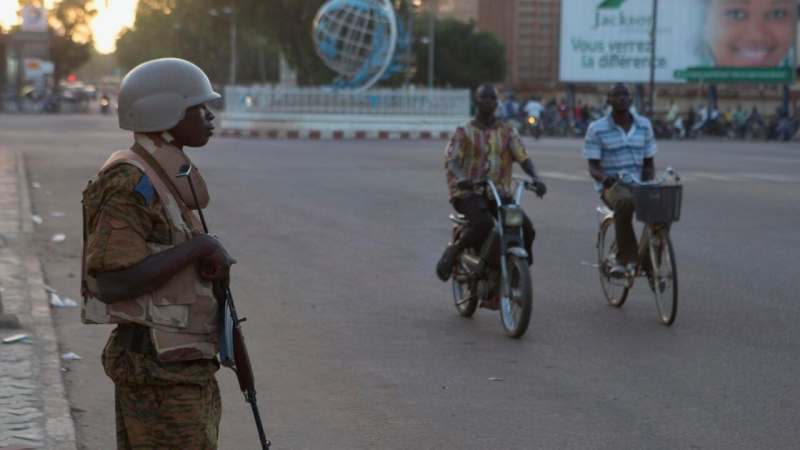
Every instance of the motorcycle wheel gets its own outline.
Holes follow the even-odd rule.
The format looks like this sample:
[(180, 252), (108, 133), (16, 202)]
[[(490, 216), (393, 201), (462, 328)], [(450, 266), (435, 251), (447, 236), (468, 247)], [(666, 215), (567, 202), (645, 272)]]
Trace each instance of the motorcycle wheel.
[(454, 269), (452, 276), (452, 288), (454, 305), (459, 314), (463, 317), (471, 317), (475, 312), (478, 305), (477, 290), (473, 283), (469, 281), (468, 271), (460, 259)]
[(501, 299), (500, 306), (500, 316), (502, 325), (506, 334), (510, 337), (515, 338), (519, 338), (525, 334), (530, 322), (532, 307), (532, 284), (529, 266), (527, 260), (511, 256), (507, 260), (508, 273), (511, 292), (509, 297)]

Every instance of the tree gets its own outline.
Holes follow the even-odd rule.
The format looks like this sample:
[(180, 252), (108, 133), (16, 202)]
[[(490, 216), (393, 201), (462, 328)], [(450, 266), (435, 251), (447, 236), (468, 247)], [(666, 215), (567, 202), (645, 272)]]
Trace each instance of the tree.
[[(242, 25), (250, 14), (238, 14), (239, 2), (227, 0), (139, 0), (134, 26), (124, 31), (117, 42), (117, 56), (120, 64), (129, 69), (147, 60), (164, 57), (178, 57), (192, 61), (204, 70), (213, 82), (222, 84), (228, 81), (231, 52), (229, 37), (233, 19), (239, 29), (237, 36), (237, 81), (245, 83), (277, 81), (278, 63), (278, 51), (263, 31), (243, 29)], [(225, 7), (232, 6), (234, 16), (222, 13)]]
[(270, 40), (276, 43), (290, 66), (297, 71), (298, 83), (302, 85), (314, 85), (330, 83), (336, 75), (325, 65), (316, 53), (312, 37), (313, 21), (319, 9), (328, 0), (236, 0), (239, 10), (248, 12), (247, 16), (242, 18), (242, 28), (250, 33), (266, 33)]
[[(486, 32), (478, 32), (474, 22), (466, 23), (452, 19), (436, 20), (434, 59), (434, 84), (438, 86), (447, 86), (472, 89), (485, 82), (500, 82), (505, 78), (506, 72), (505, 47), (494, 35)], [(415, 45), (417, 68), (413, 81), (419, 84), (427, 84), (428, 70), (428, 45), (418, 41)], [(428, 16), (422, 15), (415, 20), (415, 36), (427, 36)]]
[[(87, 62), (90, 58), (93, 41), (90, 25), (91, 18), (96, 14), (92, 0), (59, 0), (50, 11), (49, 23), (50, 43), (50, 51), (54, 66), (54, 80), (60, 80), (67, 74), (75, 70)], [(55, 87), (58, 89), (58, 82)]]

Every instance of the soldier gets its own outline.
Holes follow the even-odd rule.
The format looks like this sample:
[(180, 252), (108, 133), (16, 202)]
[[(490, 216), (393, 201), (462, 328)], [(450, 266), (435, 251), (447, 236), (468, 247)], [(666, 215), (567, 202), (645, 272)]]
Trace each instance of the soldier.
[(218, 343), (218, 305), (213, 293), (213, 283), (227, 283), (230, 265), (235, 262), (217, 240), (204, 234), (194, 212), (207, 206), (209, 198), (203, 178), (194, 167), (190, 175), (198, 195), (195, 203), (186, 179), (176, 179), (177, 173), (191, 163), (183, 148), (204, 146), (213, 134), (212, 115), (205, 103), (220, 98), (201, 69), (186, 60), (168, 58), (149, 61), (135, 68), (123, 79), (119, 96), (119, 128), (135, 132), (133, 148), (114, 153), (83, 192), (84, 234), (82, 282), (82, 319), (84, 323), (117, 323), (103, 352), (102, 360), (105, 371), (115, 384), (117, 443), (119, 449), (217, 449), (221, 404), (216, 380)]

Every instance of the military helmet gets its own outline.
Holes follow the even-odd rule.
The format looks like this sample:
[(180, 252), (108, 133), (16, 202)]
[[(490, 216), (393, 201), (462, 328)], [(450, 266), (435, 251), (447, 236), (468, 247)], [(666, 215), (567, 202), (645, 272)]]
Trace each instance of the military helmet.
[(207, 76), (199, 67), (188, 61), (176, 58), (162, 58), (143, 63), (131, 70), (122, 80), (118, 101), (118, 118), (120, 128), (136, 132), (151, 132), (168, 130), (174, 127), (183, 119), (186, 109), (222, 97), (214, 91)]

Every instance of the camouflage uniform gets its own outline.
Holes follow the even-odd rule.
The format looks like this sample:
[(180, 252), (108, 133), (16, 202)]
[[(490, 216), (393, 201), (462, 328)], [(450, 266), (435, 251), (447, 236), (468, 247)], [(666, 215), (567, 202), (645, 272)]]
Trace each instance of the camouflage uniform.
[[(158, 361), (148, 327), (136, 324), (120, 324), (112, 333), (103, 353), (103, 365), (106, 373), (115, 383), (117, 429), (117, 444), (119, 449), (216, 449), (221, 411), (221, 401), (214, 373), (220, 368), (216, 359), (204, 359), (182, 362), (165, 363)], [(129, 164), (121, 164), (104, 172), (83, 192), (88, 231), (85, 259), (88, 271), (93, 273), (119, 270), (133, 266), (149, 256), (148, 243), (169, 245), (172, 241), (170, 225), (158, 197), (154, 192), (147, 176), (138, 168)]]

